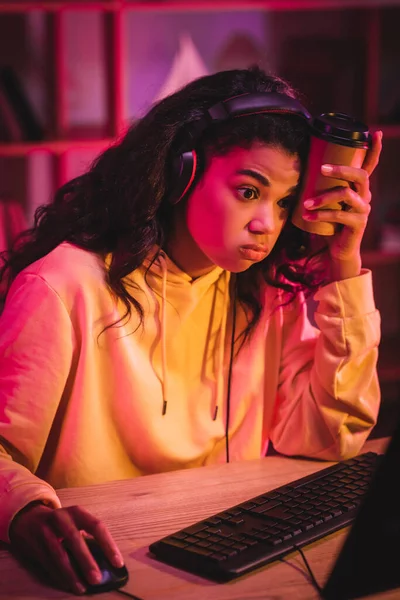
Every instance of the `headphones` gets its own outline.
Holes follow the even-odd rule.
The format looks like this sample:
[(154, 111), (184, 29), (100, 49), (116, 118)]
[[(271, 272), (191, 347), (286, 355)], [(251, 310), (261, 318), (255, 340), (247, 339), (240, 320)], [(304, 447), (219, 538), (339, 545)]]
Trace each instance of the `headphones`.
[(224, 122), (229, 119), (242, 116), (269, 113), (287, 115), (293, 115), (303, 118), (308, 122), (312, 119), (310, 114), (297, 100), (286, 95), (274, 92), (264, 92), (260, 93), (248, 93), (230, 98), (217, 103), (207, 110), (205, 116), (189, 125), (185, 132), (186, 138), (173, 162), (173, 175), (175, 186), (170, 202), (175, 205), (187, 194), (195, 178), (198, 161), (195, 147), (199, 139), (207, 127), (214, 123)]

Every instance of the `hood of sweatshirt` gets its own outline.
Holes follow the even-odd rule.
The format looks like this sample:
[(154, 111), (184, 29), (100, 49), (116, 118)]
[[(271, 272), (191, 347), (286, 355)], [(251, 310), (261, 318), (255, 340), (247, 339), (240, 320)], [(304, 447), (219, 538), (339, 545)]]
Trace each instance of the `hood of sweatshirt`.
[[(222, 397), (224, 386), (223, 374), (227, 327), (227, 321), (230, 303), (230, 273), (219, 267), (215, 267), (208, 273), (195, 279), (180, 269), (168, 256), (164, 251), (154, 248), (140, 268), (146, 284), (158, 299), (160, 310), (160, 326), (159, 339), (154, 341), (161, 346), (161, 366), (160, 380), (163, 396), (162, 414), (166, 413), (170, 401), (169, 380), (171, 376), (168, 368), (169, 350), (168, 340), (173, 336), (173, 329), (174, 325), (169, 323), (167, 306), (173, 307), (179, 316), (181, 323), (185, 322), (202, 303), (206, 296), (213, 298), (208, 317), (208, 330), (212, 332), (211, 321), (217, 320), (217, 332), (215, 348), (214, 369), (214, 375), (217, 385), (214, 415), (215, 420), (222, 402)], [(196, 339), (192, 338), (191, 343), (196, 345)]]

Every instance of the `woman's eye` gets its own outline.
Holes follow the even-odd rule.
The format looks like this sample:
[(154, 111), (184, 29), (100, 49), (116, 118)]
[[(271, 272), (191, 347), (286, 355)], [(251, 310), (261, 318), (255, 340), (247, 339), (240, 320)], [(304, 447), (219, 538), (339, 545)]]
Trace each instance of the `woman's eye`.
[(242, 199), (249, 201), (259, 198), (259, 194), (257, 190), (253, 188), (247, 187), (241, 187), (237, 190)]
[(296, 200), (297, 199), (293, 196), (292, 196), (281, 199), (277, 203), (280, 208), (287, 209), (291, 208), (294, 204)]

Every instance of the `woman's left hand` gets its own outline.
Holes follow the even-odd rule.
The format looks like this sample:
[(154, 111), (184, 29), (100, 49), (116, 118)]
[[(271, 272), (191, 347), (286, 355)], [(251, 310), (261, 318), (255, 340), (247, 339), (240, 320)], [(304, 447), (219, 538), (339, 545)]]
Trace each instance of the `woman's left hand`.
[[(378, 131), (373, 134), (371, 150), (367, 153), (361, 168), (336, 165), (322, 165), (321, 172), (325, 175), (349, 182), (352, 187), (335, 188), (305, 202), (303, 218), (310, 221), (328, 222), (341, 225), (333, 236), (326, 236), (331, 260), (331, 280), (338, 280), (356, 276), (360, 274), (361, 268), (361, 259), (360, 246), (366, 227), (370, 210), (371, 195), (369, 178), (379, 161), (382, 145), (382, 132)], [(328, 204), (343, 202), (347, 205), (347, 210), (319, 210)]]

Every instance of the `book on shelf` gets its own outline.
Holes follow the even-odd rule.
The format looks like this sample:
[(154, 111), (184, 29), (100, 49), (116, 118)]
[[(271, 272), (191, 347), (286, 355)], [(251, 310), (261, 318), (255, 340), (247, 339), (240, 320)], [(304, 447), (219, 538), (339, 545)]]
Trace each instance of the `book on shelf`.
[(2, 252), (9, 249), (19, 234), (28, 228), (28, 222), (21, 204), (16, 200), (12, 198), (0, 196), (0, 252)]
[(35, 113), (19, 79), (13, 68), (4, 65), (0, 70), (0, 129), (2, 137), (7, 138), (3, 141), (17, 142), (22, 141), (39, 141), (43, 139), (44, 135), (44, 130)]
[(13, 108), (8, 99), (1, 86), (0, 87), (0, 142), (19, 142), (23, 141), (24, 137), (22, 128), (14, 112)]

